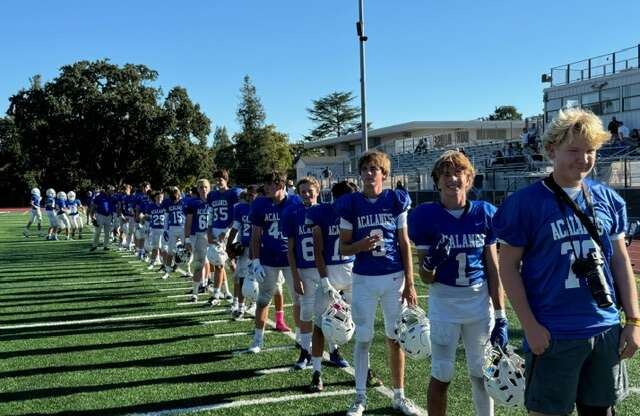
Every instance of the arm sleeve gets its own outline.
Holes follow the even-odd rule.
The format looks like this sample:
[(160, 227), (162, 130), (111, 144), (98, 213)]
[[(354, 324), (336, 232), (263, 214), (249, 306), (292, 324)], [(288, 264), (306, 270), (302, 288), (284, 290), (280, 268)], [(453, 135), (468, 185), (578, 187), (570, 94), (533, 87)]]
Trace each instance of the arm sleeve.
[(396, 223), (397, 229), (402, 229), (407, 227), (407, 215), (408, 215), (407, 211), (403, 211), (396, 219)]

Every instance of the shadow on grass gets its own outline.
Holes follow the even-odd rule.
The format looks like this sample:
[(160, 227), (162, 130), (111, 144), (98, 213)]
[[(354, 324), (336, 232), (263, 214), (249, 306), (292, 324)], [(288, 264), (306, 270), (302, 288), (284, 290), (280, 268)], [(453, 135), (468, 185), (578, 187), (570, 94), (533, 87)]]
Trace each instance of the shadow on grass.
[[(243, 391), (235, 390), (217, 394), (182, 399), (168, 400), (142, 404), (109, 408), (76, 410), (72, 411), (62, 411), (58, 413), (48, 413), (52, 415), (84, 416), (88, 414), (95, 416), (116, 415), (147, 412), (154, 412), (171, 409), (180, 409), (226, 403), (231, 403), (235, 399), (240, 399), (245, 396), (267, 397), (276, 393), (280, 395), (301, 394), (306, 392), (306, 386), (294, 386), (281, 388), (269, 388)], [(108, 388), (122, 388), (175, 383), (205, 383), (222, 381), (245, 380), (253, 375), (253, 370), (241, 370), (237, 371), (226, 371), (197, 375), (183, 376), (161, 379), (101, 386), (84, 386), (80, 388), (88, 388), (92, 391), (97, 388), (101, 390)], [(352, 387), (353, 382), (344, 382), (335, 384)], [(78, 393), (74, 391), (67, 393), (66, 389), (59, 389), (64, 391), (60, 395)], [(31, 413), (23, 416), (36, 416), (41, 414)]]
[[(0, 317), (3, 316), (30, 315), (44, 314), (77, 312), (85, 310), (90, 310), (127, 309), (140, 309), (155, 305), (155, 303), (143, 302), (134, 302), (136, 303), (117, 304), (98, 306), (73, 307), (62, 309), (41, 309), (30, 311), (18, 311), (4, 312), (0, 313)], [(45, 321), (49, 321), (48, 316)], [(46, 319), (40, 319), (40, 321), (44, 321)]]
[[(64, 288), (60, 288), (60, 286), (54, 286), (60, 289), (53, 289), (47, 288), (41, 291), (30, 290), (18, 291), (0, 295), (0, 302), (4, 302), (8, 300), (37, 299), (45, 296), (48, 299), (58, 299), (70, 295), (76, 296), (79, 293), (94, 293), (99, 290), (108, 293), (121, 290), (125, 291), (133, 289), (137, 289), (144, 288), (144, 281), (141, 281), (137, 284), (133, 284), (136, 282), (122, 282), (122, 284), (112, 283), (103, 286), (95, 285), (79, 287), (68, 286)], [(0, 305), (5, 305), (4, 303), (0, 303)]]
[(63, 296), (53, 297), (47, 299), (43, 301), (35, 300), (0, 304), (4, 308), (25, 306), (54, 304), (75, 303), (90, 302), (105, 301), (109, 301), (121, 299), (130, 299), (139, 298), (142, 296), (157, 295), (156, 290), (145, 290), (147, 291), (126, 292), (122, 294), (117, 293), (110, 295), (106, 295), (98, 293), (94, 294), (71, 294)]

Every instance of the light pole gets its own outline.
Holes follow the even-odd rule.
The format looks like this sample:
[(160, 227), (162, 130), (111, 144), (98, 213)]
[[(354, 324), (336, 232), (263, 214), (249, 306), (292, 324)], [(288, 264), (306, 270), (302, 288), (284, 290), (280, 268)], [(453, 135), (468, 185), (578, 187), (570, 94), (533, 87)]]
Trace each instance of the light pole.
[(362, 151), (365, 152), (368, 150), (368, 132), (366, 106), (366, 89), (365, 66), (365, 43), (368, 39), (364, 32), (364, 0), (359, 0), (359, 20), (356, 24), (359, 41), (360, 51), (360, 64), (361, 104), (361, 111)]

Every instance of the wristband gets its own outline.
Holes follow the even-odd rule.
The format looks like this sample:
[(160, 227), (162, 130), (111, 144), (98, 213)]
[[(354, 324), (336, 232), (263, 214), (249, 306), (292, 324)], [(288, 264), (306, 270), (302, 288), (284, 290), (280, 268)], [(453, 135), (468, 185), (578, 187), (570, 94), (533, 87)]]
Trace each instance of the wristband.
[(625, 323), (628, 324), (636, 326), (640, 326), (640, 318), (630, 317), (625, 317)]
[(507, 319), (506, 312), (502, 309), (497, 309), (499, 310), (495, 310), (495, 319)]

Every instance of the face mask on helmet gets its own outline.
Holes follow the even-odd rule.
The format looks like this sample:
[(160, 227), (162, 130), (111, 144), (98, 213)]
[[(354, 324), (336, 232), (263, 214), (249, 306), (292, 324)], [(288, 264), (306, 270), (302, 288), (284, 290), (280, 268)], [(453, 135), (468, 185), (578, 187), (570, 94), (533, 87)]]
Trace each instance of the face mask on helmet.
[(207, 258), (212, 265), (219, 266), (223, 266), (228, 259), (228, 256), (222, 244), (217, 243), (210, 246), (207, 251)]
[(31, 190), (31, 194), (33, 195), (40, 196), (40, 190), (38, 188), (34, 188)]
[(69, 201), (74, 201), (76, 197), (76, 196), (75, 192), (71, 191), (67, 194), (67, 197)]
[(49, 197), (53, 197), (51, 198), (55, 197), (56, 194), (54, 189), (50, 188), (48, 190), (47, 188), (46, 195)]
[(352, 319), (350, 306), (343, 299), (336, 299), (330, 304), (322, 315), (321, 328), (326, 338), (331, 342), (338, 345), (345, 345), (352, 337), (355, 330), (355, 325)]
[(512, 352), (505, 352), (498, 346), (494, 346), (488, 345), (485, 350), (485, 359), (483, 367), (483, 377), (486, 390), (496, 403), (510, 407), (524, 406), (524, 399), (525, 383), (524, 372), (525, 368), (524, 361), (521, 357)]
[(67, 198), (66, 194), (63, 192), (61, 191), (57, 193), (57, 198), (62, 200), (66, 200)]
[(259, 284), (253, 275), (250, 274), (249, 276), (244, 278), (242, 289), (242, 295), (247, 299), (253, 302), (257, 301), (259, 294)]
[(407, 356), (414, 359), (423, 359), (428, 358), (431, 354), (430, 329), (430, 325), (425, 313), (418, 305), (404, 308), (403, 309), (396, 322), (395, 332), (397, 341)]

